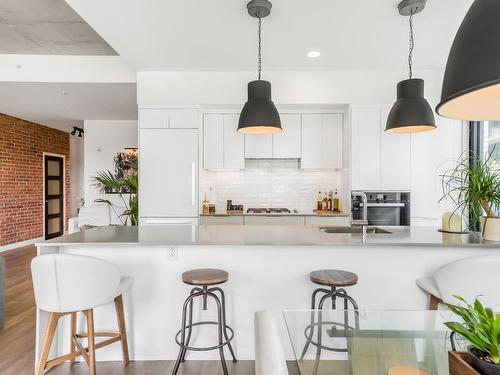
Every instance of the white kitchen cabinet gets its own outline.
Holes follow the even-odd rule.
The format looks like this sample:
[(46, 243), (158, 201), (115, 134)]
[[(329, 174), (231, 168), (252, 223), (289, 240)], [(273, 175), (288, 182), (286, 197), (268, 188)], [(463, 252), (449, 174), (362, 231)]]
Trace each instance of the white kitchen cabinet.
[(301, 169), (339, 169), (343, 167), (343, 114), (302, 114), (302, 146)]
[(465, 148), (463, 144), (463, 126), (461, 121), (444, 118), (436, 115), (435, 118), (437, 127), (434, 131), (412, 134), (411, 141), (411, 211), (412, 223), (439, 223), (443, 212), (454, 210), (452, 206), (446, 201), (438, 202), (442, 196), (441, 174), (456, 165), (456, 161)]
[(190, 109), (181, 109), (169, 110), (169, 127), (173, 129), (198, 129), (200, 121), (199, 113), (198, 109), (188, 108)]
[(205, 114), (204, 117), (203, 129), (204, 149), (204, 169), (220, 169), (224, 168), (224, 120), (223, 115), (217, 114)]
[(141, 129), (139, 142), (140, 146), (139, 161), (139, 213), (141, 218), (175, 218), (198, 217), (198, 199), (197, 195), (198, 189), (198, 131), (194, 129)]
[(318, 215), (316, 216), (305, 216), (305, 225), (331, 226), (350, 226), (350, 220), (349, 216), (324, 216)]
[(203, 225), (244, 225), (244, 219), (243, 215), (239, 215), (241, 216), (201, 216), (200, 219), (200, 224)]
[(351, 162), (352, 190), (360, 190), (365, 191), (374, 190), (376, 191), (380, 189), (381, 170), (380, 157), (381, 146), (380, 139), (380, 107), (376, 106), (368, 107), (351, 107)]
[(273, 154), (272, 135), (266, 134), (244, 134), (245, 142), (245, 158), (257, 159), (272, 158)]
[(152, 218), (147, 218), (141, 217), (139, 221), (139, 225), (141, 226), (146, 225), (190, 225), (190, 226), (199, 224), (198, 223), (198, 219), (196, 218), (160, 218), (156, 217)]
[(185, 129), (195, 129), (199, 128), (199, 112), (197, 108), (174, 109), (150, 108), (143, 108), (139, 110), (139, 127), (142, 129), (172, 128)]
[(245, 218), (245, 225), (304, 225), (304, 216), (300, 215), (294, 216), (276, 216), (254, 215), (256, 216), (246, 215)]
[(294, 158), (296, 159), (301, 158), (301, 114), (281, 114), (280, 117), (283, 131), (272, 135), (272, 157), (281, 159), (288, 158)]
[(411, 187), (411, 134), (393, 134), (385, 132), (387, 118), (390, 111), (390, 107), (384, 107), (381, 109), (380, 134), (380, 190), (385, 191), (395, 190), (398, 191), (409, 191)]
[(169, 127), (169, 111), (162, 109), (139, 109), (139, 127), (142, 128), (165, 128), (165, 129)]
[(239, 116), (234, 114), (205, 114), (203, 127), (204, 151), (204, 169), (244, 169), (244, 135), (237, 132), (238, 120)]
[(235, 114), (223, 114), (223, 165), (225, 169), (244, 169), (245, 165), (245, 136), (237, 131), (239, 118), (239, 115)]

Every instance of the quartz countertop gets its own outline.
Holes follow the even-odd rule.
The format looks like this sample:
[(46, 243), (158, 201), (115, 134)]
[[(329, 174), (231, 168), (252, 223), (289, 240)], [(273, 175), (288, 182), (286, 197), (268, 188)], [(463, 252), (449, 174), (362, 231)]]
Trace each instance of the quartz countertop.
[(300, 212), (278, 213), (249, 213), (245, 212), (241, 213), (234, 213), (220, 212), (204, 214), (200, 214), (200, 216), (224, 216), (222, 217), (229, 216), (275, 216), (273, 217), (280, 216), (304, 216), (327, 217), (347, 217), (351, 216), (347, 213), (339, 212), (337, 213), (319, 214), (312, 211), (303, 211), (305, 212), (298, 211)]
[(336, 234), (326, 233), (317, 226), (289, 226), (232, 225), (192, 225), (159, 225), (155, 226), (125, 227), (121, 226), (99, 227), (63, 236), (46, 241), (37, 243), (37, 246), (105, 245), (141, 245), (196, 246), (200, 245), (237, 246), (349, 246), (357, 247), (376, 246), (425, 247), (488, 247), (500, 249), (500, 242), (492, 242), (484, 241), (478, 233), (463, 234), (451, 234), (438, 232), (437, 228), (425, 227), (380, 227), (391, 232), (390, 234), (368, 234), (366, 243), (361, 243), (361, 234)]

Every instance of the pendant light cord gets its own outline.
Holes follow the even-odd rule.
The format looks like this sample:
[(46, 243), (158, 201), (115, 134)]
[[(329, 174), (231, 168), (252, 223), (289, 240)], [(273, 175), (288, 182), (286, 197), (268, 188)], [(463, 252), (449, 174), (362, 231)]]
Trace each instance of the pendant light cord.
[(261, 17), (258, 17), (258, 80), (261, 80), (262, 63), (261, 44), (261, 26), (262, 22), (261, 21)]
[(409, 54), (408, 58), (409, 74), (409, 78), (412, 79), (413, 73), (413, 61), (412, 63), (413, 56), (413, 52), (415, 44), (414, 40), (413, 25), (413, 16), (415, 12), (413, 9), (410, 11), (409, 22), (410, 31), (409, 36)]

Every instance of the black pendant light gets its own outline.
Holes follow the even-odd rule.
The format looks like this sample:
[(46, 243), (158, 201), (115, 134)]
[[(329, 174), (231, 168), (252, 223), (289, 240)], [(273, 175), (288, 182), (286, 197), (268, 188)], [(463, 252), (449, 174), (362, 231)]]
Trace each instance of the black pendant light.
[(262, 64), (261, 51), (261, 29), (262, 19), (270, 14), (272, 5), (268, 0), (252, 0), (247, 5), (248, 13), (253, 17), (258, 18), (258, 80), (253, 81), (248, 83), (248, 100), (245, 104), (241, 112), (239, 120), (238, 131), (247, 134), (272, 134), (282, 131), (279, 114), (274, 104), (271, 100), (271, 83), (261, 79)]
[(436, 109), (437, 113), (445, 117), (474, 121), (500, 120), (500, 0), (475, 0), (464, 19), (455, 37), (448, 59), (443, 82), (441, 100)]
[(398, 5), (399, 13), (404, 16), (409, 16), (410, 34), (410, 44), (408, 60), (409, 70), (409, 79), (399, 82), (397, 86), (397, 99), (390, 112), (388, 117), (385, 131), (389, 133), (400, 134), (405, 134), (429, 131), (436, 128), (434, 116), (432, 109), (427, 101), (424, 97), (424, 80), (413, 78), (412, 56), (414, 47), (413, 22), (413, 16), (425, 8), (425, 0), (404, 0)]

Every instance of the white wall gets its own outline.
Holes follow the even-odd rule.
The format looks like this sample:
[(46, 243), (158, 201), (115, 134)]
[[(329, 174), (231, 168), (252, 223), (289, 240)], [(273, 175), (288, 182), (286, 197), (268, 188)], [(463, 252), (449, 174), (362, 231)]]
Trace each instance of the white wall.
[[(278, 71), (264, 72), (263, 79), (269, 80), (272, 84), (272, 97), (276, 104), (385, 104), (394, 103), (396, 96), (396, 83), (407, 78), (408, 71), (381, 70), (363, 71), (346, 70), (344, 71)], [(242, 106), (246, 100), (248, 82), (256, 79), (255, 72), (138, 72), (137, 79), (138, 105), (213, 104), (238, 104)], [(440, 96), (443, 73), (441, 70), (415, 70), (415, 78), (424, 78), (426, 86), (426, 96), (430, 102), (437, 102)]]
[[(305, 170), (299, 169), (299, 159), (281, 159), (273, 160), (267, 159), (265, 160), (245, 160), (245, 170), (231, 171), (204, 171), (204, 175), (200, 182), (200, 199), (204, 199), (205, 193), (207, 193), (207, 199), (216, 205), (216, 212), (224, 212), (226, 208), (226, 200), (231, 199), (236, 204), (243, 204), (245, 209), (252, 207), (283, 207), (291, 209), (297, 209), (302, 212), (313, 211), (319, 190), (323, 193), (337, 189), (341, 194), (343, 184), (341, 171), (323, 170)], [(348, 212), (348, 200), (344, 193), (340, 198), (344, 198), (341, 203), (343, 211)]]
[(138, 126), (137, 121), (116, 120), (112, 121), (104, 120), (89, 120), (84, 122), (85, 131), (84, 144), (84, 174), (85, 196), (85, 206), (92, 205), (95, 199), (102, 197), (96, 188), (92, 186), (92, 176), (95, 176), (97, 172), (110, 170), (114, 172), (114, 164), (113, 160), (117, 153), (122, 151), (127, 147), (137, 147), (138, 143)]
[(71, 172), (70, 181), (70, 216), (73, 217), (77, 216), (77, 210), (80, 206), (80, 199), (84, 197), (84, 138), (79, 138), (79, 137), (70, 135), (70, 174)]
[(136, 78), (136, 73), (124, 60), (121, 56), (81, 56), (59, 55), (30, 55), (0, 54), (0, 82), (69, 82), (73, 83), (80, 82), (135, 82)]

